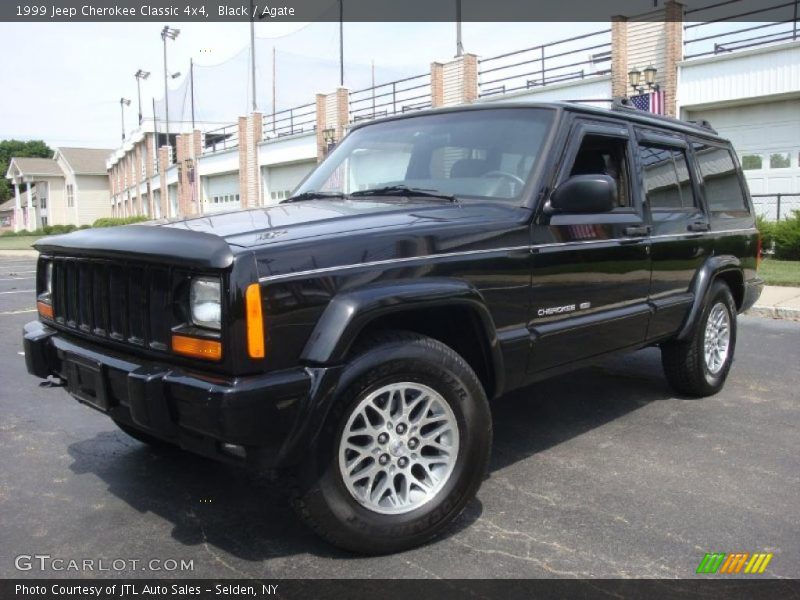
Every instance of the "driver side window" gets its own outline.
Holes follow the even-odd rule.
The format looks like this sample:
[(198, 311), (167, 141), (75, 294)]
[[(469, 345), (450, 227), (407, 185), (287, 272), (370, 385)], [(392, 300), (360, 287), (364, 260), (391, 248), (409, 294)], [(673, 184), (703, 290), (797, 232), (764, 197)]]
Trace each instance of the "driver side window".
[(629, 180), (630, 182), (627, 154), (627, 139), (594, 134), (587, 134), (583, 138), (579, 149), (573, 162), (569, 176), (593, 174), (608, 175), (616, 181), (618, 192), (618, 203), (617, 208), (632, 208)]

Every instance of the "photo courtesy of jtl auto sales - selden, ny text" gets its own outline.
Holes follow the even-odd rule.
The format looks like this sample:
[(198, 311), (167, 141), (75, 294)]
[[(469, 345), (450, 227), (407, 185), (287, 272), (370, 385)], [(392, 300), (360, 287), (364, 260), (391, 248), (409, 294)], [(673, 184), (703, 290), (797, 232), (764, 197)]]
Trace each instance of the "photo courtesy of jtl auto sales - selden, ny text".
[(0, 18), (0, 374), (0, 600), (592, 600), (597, 599), (800, 600), (800, 0), (101, 0), (2, 0)]

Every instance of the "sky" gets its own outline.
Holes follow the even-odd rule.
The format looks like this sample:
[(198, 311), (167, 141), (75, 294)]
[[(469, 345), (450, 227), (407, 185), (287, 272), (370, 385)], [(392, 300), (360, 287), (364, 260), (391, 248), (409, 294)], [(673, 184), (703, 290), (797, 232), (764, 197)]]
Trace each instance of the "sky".
[[(5, 89), (0, 98), (0, 139), (43, 139), (51, 146), (118, 147), (121, 138), (120, 97), (133, 100), (125, 112), (126, 131), (133, 129), (137, 121), (136, 70), (141, 68), (152, 73), (142, 84), (143, 114), (152, 114), (152, 98), (163, 98), (163, 48), (160, 37), (161, 23), (53, 23), (19, 24), (1, 23), (0, 28), (0, 56), (6, 57), (3, 70)], [(432, 60), (450, 60), (455, 53), (455, 25), (451, 23), (344, 23), (345, 63), (359, 65), (361, 74), (374, 61), (379, 80), (426, 72)], [(181, 23), (179, 39), (168, 44), (169, 72), (180, 71), (182, 75), (169, 83), (177, 89), (186, 77), (190, 56), (202, 73), (203, 67), (225, 63), (238, 56), (248, 65), (249, 23)], [(608, 23), (465, 23), (462, 30), (465, 50), (485, 57), (608, 27)], [(258, 48), (270, 47), (272, 37), (292, 54), (319, 58), (331, 66), (333, 79), (338, 79), (338, 24), (281, 24), (257, 23)], [(231, 102), (231, 121), (248, 110), (248, 98), (241, 91), (228, 98), (225, 86), (214, 87), (213, 98), (195, 98), (198, 106)], [(301, 75), (283, 71), (293, 84), (292, 97), (305, 97), (312, 103), (315, 92), (328, 92)], [(259, 98), (271, 84), (271, 53), (257, 50)], [(247, 69), (237, 71), (246, 80)]]

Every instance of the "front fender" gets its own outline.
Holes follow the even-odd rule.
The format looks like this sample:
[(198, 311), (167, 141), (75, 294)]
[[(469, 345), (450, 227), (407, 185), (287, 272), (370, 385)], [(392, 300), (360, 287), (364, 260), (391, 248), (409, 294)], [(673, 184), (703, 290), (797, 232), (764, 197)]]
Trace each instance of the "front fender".
[(690, 337), (706, 303), (708, 294), (715, 279), (720, 273), (733, 270), (741, 272), (742, 268), (740, 259), (732, 255), (720, 255), (709, 257), (698, 270), (693, 281), (692, 286), (694, 301), (681, 329), (678, 334), (677, 339), (684, 340)]
[(453, 306), (467, 306), (478, 316), (489, 347), (496, 376), (502, 375), (502, 359), (493, 320), (479, 291), (464, 280), (440, 278), (417, 280), (398, 280), (370, 285), (338, 295), (330, 302), (314, 329), (301, 355), (303, 361), (314, 364), (336, 364), (343, 361), (356, 338), (370, 322), (377, 318), (393, 313), (436, 307)]

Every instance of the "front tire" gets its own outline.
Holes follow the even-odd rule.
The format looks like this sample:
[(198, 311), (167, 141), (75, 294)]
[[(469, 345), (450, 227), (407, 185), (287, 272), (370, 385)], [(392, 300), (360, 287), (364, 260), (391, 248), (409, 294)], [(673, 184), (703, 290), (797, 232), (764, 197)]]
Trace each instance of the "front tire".
[(724, 282), (718, 280), (713, 283), (705, 306), (690, 338), (684, 341), (671, 341), (662, 345), (662, 363), (666, 377), (671, 387), (678, 392), (689, 396), (702, 397), (713, 395), (723, 388), (732, 364), (736, 341), (737, 326), (736, 317), (736, 306), (729, 288)]
[(302, 518), (320, 535), (340, 548), (366, 554), (385, 554), (419, 546), (440, 534), (460, 513), (476, 493), (486, 474), (492, 438), (491, 416), (486, 395), (476, 375), (463, 358), (443, 343), (417, 334), (399, 332), (380, 335), (355, 356), (343, 372), (340, 389), (316, 451), (302, 468), (292, 503)]

